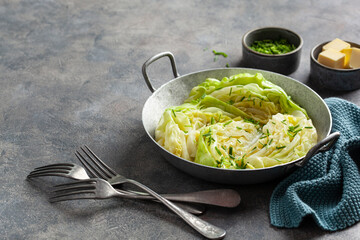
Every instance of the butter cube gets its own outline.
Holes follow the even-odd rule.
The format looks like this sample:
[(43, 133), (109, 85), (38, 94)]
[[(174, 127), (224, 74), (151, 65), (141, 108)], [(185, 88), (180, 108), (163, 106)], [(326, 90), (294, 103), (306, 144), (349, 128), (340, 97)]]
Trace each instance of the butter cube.
[(345, 54), (344, 68), (350, 68), (349, 63), (350, 63), (350, 59), (352, 54), (352, 48), (346, 48), (340, 51)]
[(350, 68), (356, 69), (354, 68), (360, 68), (360, 49), (358, 48), (353, 47), (352, 50), (351, 56), (349, 64)]
[(319, 63), (332, 68), (338, 68), (343, 69), (344, 67), (345, 58), (345, 54), (338, 51), (331, 49), (329, 49), (324, 51), (319, 54), (318, 59)]
[(324, 51), (329, 49), (333, 49), (339, 51), (340, 51), (346, 48), (350, 48), (351, 46), (350, 44), (340, 39), (337, 38), (335, 39), (323, 46), (322, 50)]

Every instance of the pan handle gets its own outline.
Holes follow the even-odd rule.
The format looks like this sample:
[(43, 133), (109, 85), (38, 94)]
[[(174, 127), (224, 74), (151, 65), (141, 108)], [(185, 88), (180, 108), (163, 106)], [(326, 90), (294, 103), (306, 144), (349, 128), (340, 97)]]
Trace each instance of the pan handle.
[(315, 146), (311, 148), (302, 161), (299, 162), (295, 164), (298, 167), (303, 167), (309, 160), (312, 157), (317, 153), (320, 151), (326, 151), (330, 149), (338, 139), (340, 136), (340, 132), (334, 132), (315, 145)]
[(148, 66), (155, 61), (161, 58), (166, 56), (169, 57), (171, 64), (174, 76), (176, 78), (180, 76), (177, 70), (176, 66), (175, 59), (174, 55), (170, 52), (162, 52), (150, 58), (143, 64), (142, 69), (143, 76), (147, 85), (151, 92), (157, 91), (156, 90), (152, 85), (148, 76), (147, 71)]

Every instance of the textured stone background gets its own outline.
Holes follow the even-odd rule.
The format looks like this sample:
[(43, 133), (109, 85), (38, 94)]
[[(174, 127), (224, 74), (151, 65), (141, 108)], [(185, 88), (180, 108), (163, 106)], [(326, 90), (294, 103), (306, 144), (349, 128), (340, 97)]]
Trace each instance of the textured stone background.
[[(121, 173), (147, 184), (159, 192), (183, 192), (225, 187), (231, 187), (239, 191), (242, 197), (242, 205), (235, 209), (210, 208), (202, 218), (226, 229), (228, 233), (227, 239), (357, 239), (360, 234), (360, 224), (339, 232), (331, 233), (320, 230), (310, 217), (297, 229), (280, 229), (272, 227), (269, 222), (268, 209), (270, 196), (278, 181), (251, 186), (225, 186), (196, 179), (176, 169), (163, 159), (151, 143), (142, 127), (141, 112), (143, 104), (151, 94), (146, 86), (141, 73), (141, 66), (150, 57), (162, 51), (172, 51), (176, 57), (179, 73), (184, 74), (209, 68), (224, 67), (228, 62), (231, 67), (241, 66), (241, 38), (244, 33), (254, 28), (265, 26), (280, 26), (294, 30), (302, 36), (304, 41), (301, 64), (298, 70), (290, 76), (313, 87), (323, 97), (338, 96), (360, 105), (360, 90), (345, 93), (329, 92), (309, 81), (309, 56), (311, 48), (319, 43), (338, 37), (353, 42), (360, 42), (360, 15), (358, 2), (354, 0), (342, 1), (302, 1), (266, 0), (242, 1), (237, 0), (219, 1), (140, 1), (108, 0), (102, 1), (0, 0), (0, 223), (0, 239), (196, 239), (200, 236), (176, 216), (163, 207), (155, 203), (117, 199), (98, 201), (78, 201), (50, 204), (47, 199), (48, 186), (60, 182), (60, 179), (49, 178), (31, 182), (24, 180), (29, 171), (38, 166), (59, 162), (77, 162), (73, 153), (77, 147), (87, 144), (111, 166)], [(167, 60), (160, 60), (151, 66), (149, 73), (156, 88), (173, 77)], [(227, 52), (230, 57), (213, 60), (212, 49)]]

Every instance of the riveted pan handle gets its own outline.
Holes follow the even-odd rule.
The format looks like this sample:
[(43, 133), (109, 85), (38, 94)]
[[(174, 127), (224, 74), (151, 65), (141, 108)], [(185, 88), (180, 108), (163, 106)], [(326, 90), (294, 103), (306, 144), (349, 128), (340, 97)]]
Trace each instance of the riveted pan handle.
[(152, 85), (148, 76), (147, 71), (148, 66), (155, 61), (163, 57), (169, 57), (171, 64), (174, 76), (176, 78), (180, 76), (177, 70), (176, 66), (175, 59), (174, 55), (170, 52), (162, 52), (150, 58), (143, 64), (142, 68), (142, 72), (146, 83), (151, 92), (157, 91), (156, 90)]
[(338, 139), (340, 136), (340, 132), (335, 132), (331, 134), (318, 143), (312, 148), (309, 151), (306, 155), (303, 160), (295, 164), (298, 167), (303, 167), (309, 160), (312, 157), (317, 153), (320, 151), (325, 151), (329, 150)]

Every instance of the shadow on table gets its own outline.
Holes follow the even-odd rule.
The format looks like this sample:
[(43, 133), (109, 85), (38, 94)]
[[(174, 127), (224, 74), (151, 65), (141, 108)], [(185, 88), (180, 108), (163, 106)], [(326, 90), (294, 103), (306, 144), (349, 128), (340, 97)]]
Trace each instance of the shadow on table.
[[(87, 221), (95, 216), (99, 216), (116, 215), (121, 216), (124, 218), (130, 218), (135, 215), (139, 214), (139, 213), (147, 215), (151, 219), (156, 218), (159, 222), (164, 221), (172, 223), (174, 226), (178, 225), (181, 220), (176, 220), (178, 217), (165, 207), (158, 203), (146, 200), (137, 200), (121, 198), (113, 198), (104, 200), (86, 199), (67, 201), (52, 203), (47, 202), (51, 194), (51, 190), (53, 185), (69, 182), (69, 179), (53, 177), (47, 177), (43, 178), (38, 178), (30, 179), (27, 181), (29, 185), (37, 190), (40, 198), (39, 203), (43, 205), (43, 208), (51, 208), (56, 209), (57, 215), (65, 215), (69, 217), (73, 220)], [(192, 231), (190, 227), (188, 231)]]
[(234, 67), (240, 67), (249, 68), (250, 66), (249, 67), (243, 59), (242, 57), (241, 59), (236, 62), (235, 61)]
[[(275, 227), (270, 224), (269, 211), (270, 198), (275, 187), (280, 183), (281, 179), (277, 179), (267, 183), (252, 185), (227, 185), (214, 183), (195, 178), (174, 167), (167, 161), (162, 156), (149, 138), (144, 132), (135, 138), (129, 137), (129, 141), (126, 148), (121, 147), (121, 143), (114, 141), (111, 145), (104, 148), (97, 149), (93, 149), (98, 155), (101, 158), (118, 172), (145, 184), (160, 193), (170, 193), (194, 191), (209, 189), (224, 188), (229, 188), (239, 191), (241, 198), (241, 202), (239, 206), (235, 208), (225, 208), (208, 206), (207, 211), (201, 218), (216, 225), (227, 229), (230, 238), (243, 235), (244, 231), (248, 231), (248, 237), (254, 237), (254, 232), (246, 228), (258, 226), (260, 229), (256, 228), (256, 239), (263, 239), (267, 236), (274, 236), (280, 239), (308, 239), (317, 238), (331, 233), (319, 228), (312, 217), (306, 217), (298, 228), (291, 229), (279, 228)], [(135, 212), (139, 211), (143, 212), (151, 218), (155, 217), (162, 221), (170, 222), (175, 225), (181, 223), (176, 216), (164, 207), (158, 206), (154, 203), (129, 200), (107, 200), (105, 204), (96, 203), (90, 207), (94, 210), (87, 210), (85, 204), (75, 213), (82, 217), (87, 217), (102, 211), (120, 211), (122, 207), (128, 212)], [(70, 206), (74, 210), (78, 207), (70, 205), (60, 205), (61, 210), (67, 212), (67, 214), (75, 214), (65, 208)], [(191, 232), (191, 228), (183, 227)]]
[(316, 92), (323, 98), (336, 97), (343, 98), (347, 98), (348, 94), (349, 96), (351, 95), (358, 90), (348, 91), (337, 91), (325, 88), (327, 87), (323, 85), (322, 85), (318, 82), (310, 77), (310, 73), (304, 83)]

